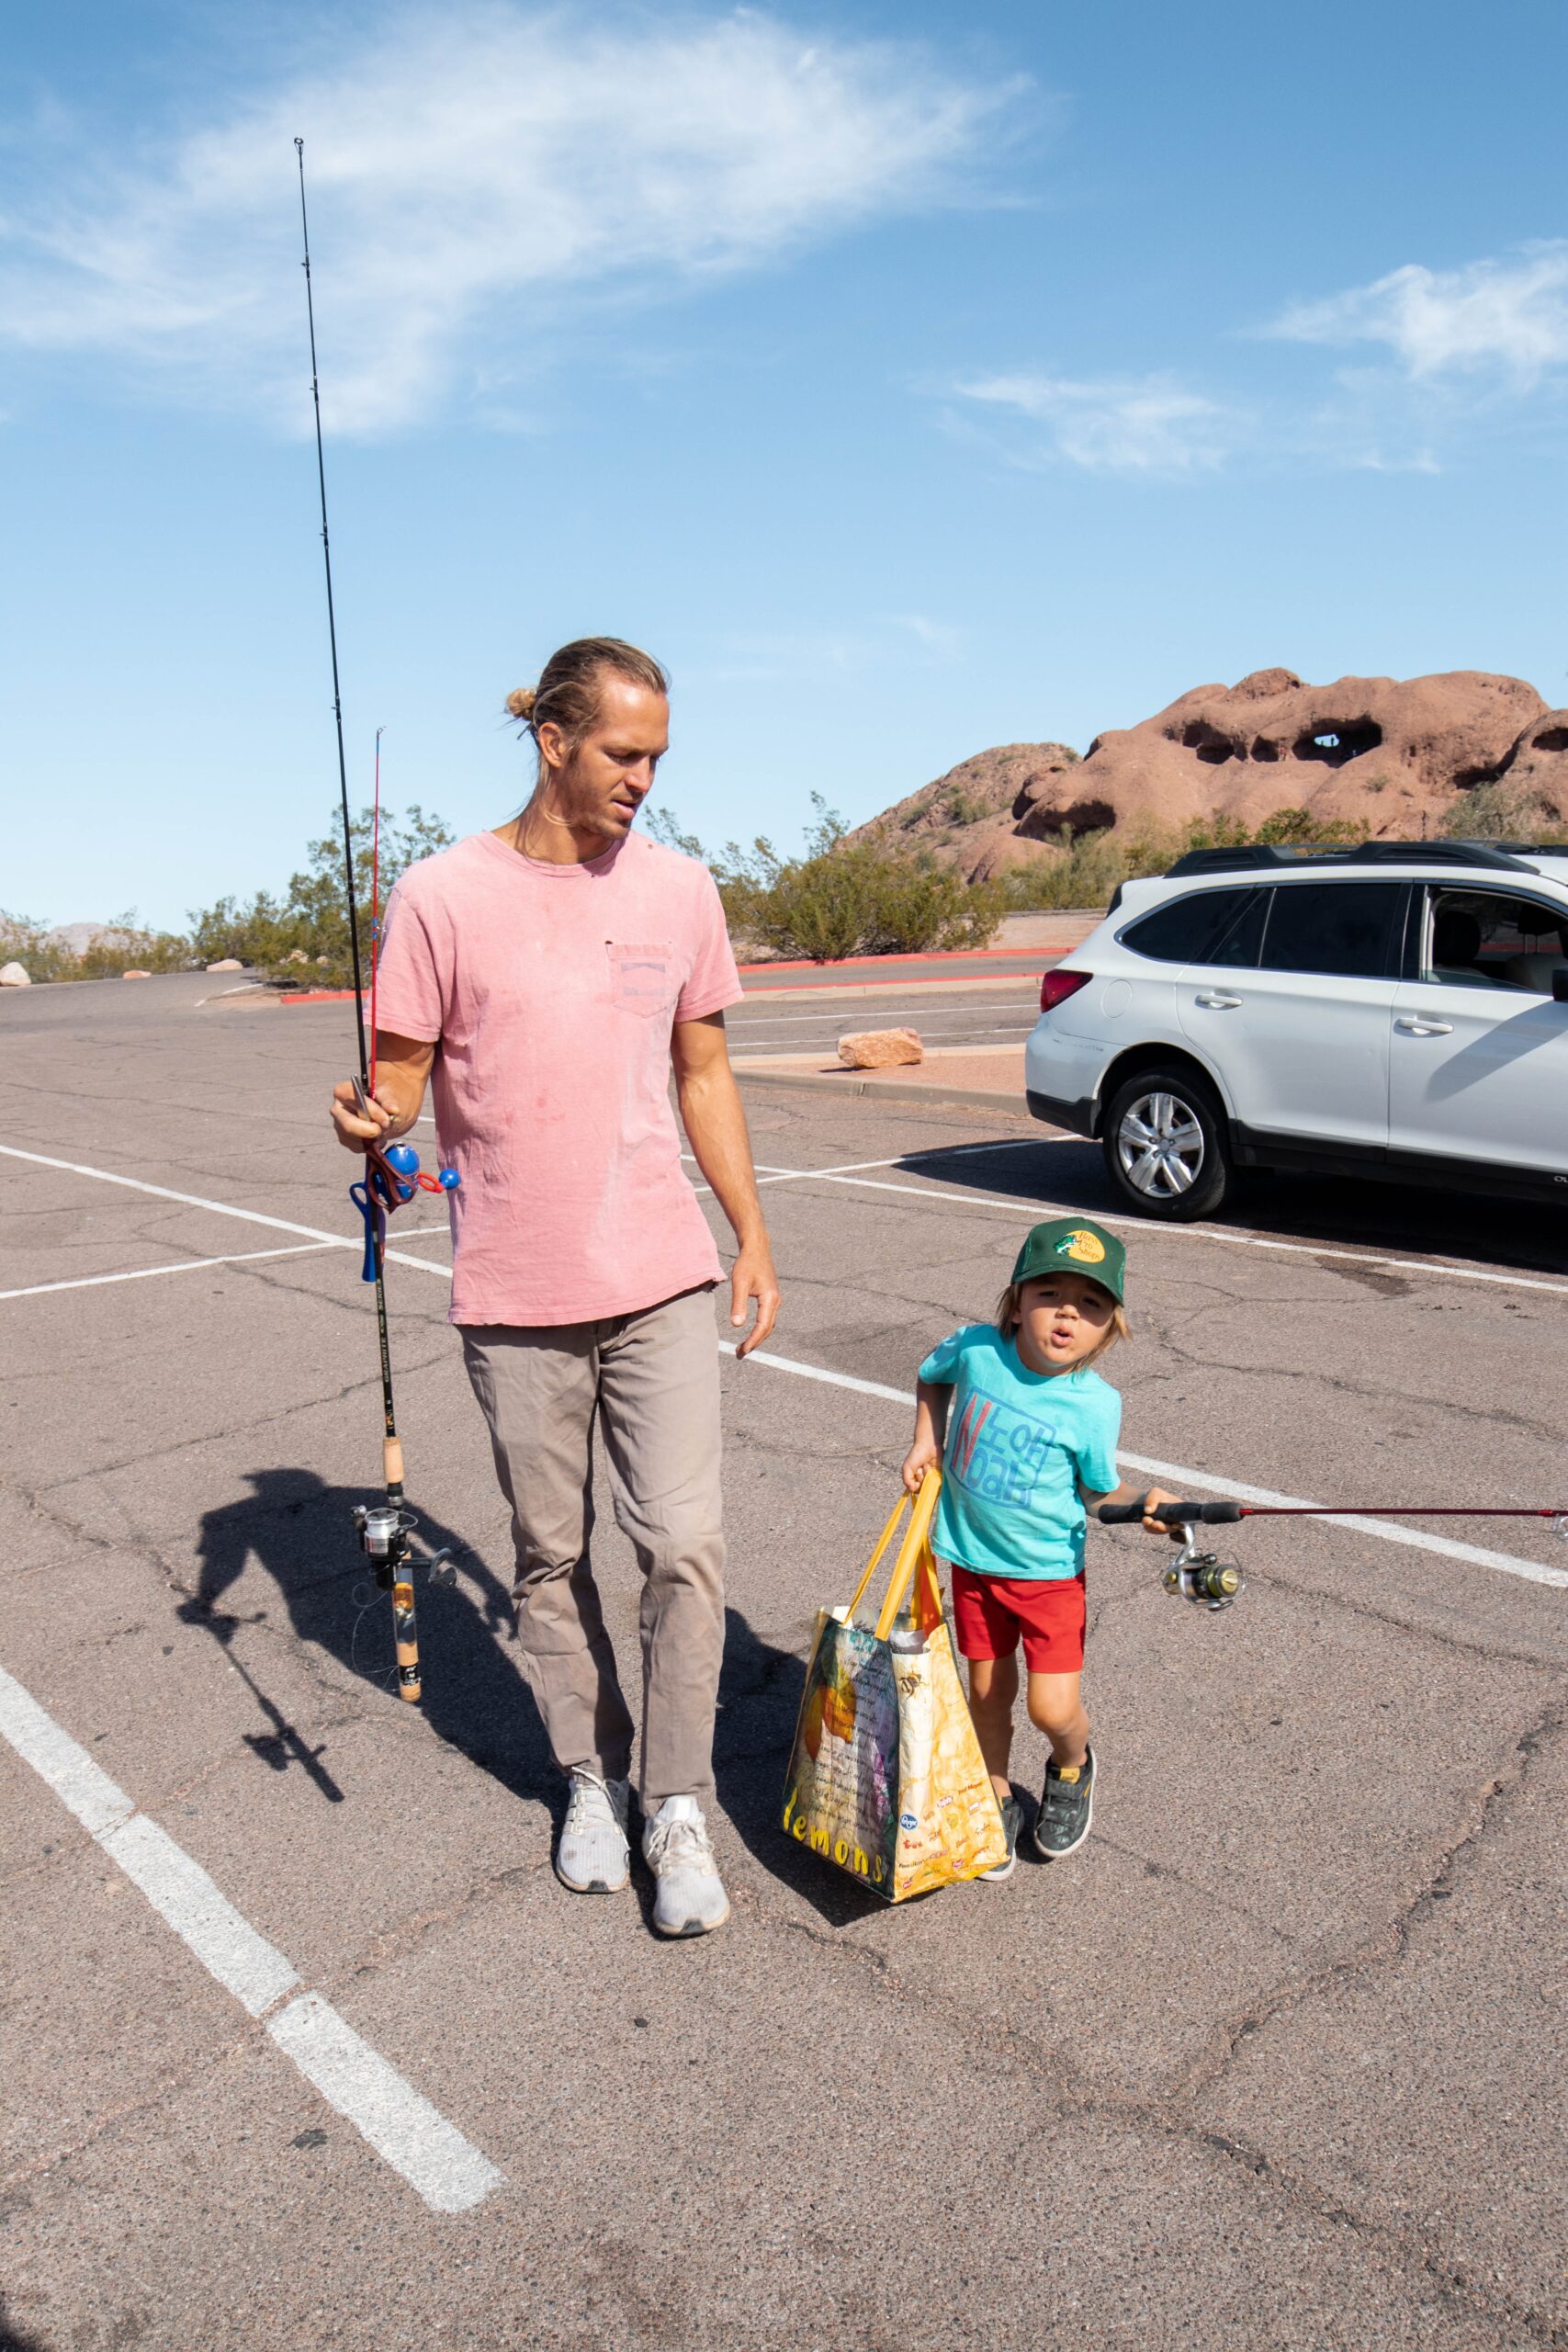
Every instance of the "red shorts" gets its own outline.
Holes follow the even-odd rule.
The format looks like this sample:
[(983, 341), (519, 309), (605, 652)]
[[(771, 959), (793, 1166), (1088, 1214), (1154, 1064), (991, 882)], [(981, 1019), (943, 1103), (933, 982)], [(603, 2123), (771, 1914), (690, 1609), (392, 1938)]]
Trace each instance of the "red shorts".
[(950, 1565), (954, 1618), (960, 1651), (965, 1658), (988, 1660), (1014, 1655), (1021, 1634), (1026, 1667), (1031, 1673), (1074, 1673), (1083, 1668), (1086, 1591), (1084, 1576), (1055, 1579), (1011, 1579), (978, 1576), (954, 1563)]

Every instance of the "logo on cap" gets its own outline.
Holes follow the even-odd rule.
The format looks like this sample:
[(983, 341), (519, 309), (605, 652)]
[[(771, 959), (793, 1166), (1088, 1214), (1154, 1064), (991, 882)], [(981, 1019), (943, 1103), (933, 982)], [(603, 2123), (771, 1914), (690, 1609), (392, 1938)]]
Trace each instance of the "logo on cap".
[(1055, 1254), (1084, 1263), (1096, 1264), (1102, 1262), (1106, 1256), (1105, 1247), (1096, 1235), (1087, 1229), (1076, 1228), (1058, 1240), (1055, 1246)]

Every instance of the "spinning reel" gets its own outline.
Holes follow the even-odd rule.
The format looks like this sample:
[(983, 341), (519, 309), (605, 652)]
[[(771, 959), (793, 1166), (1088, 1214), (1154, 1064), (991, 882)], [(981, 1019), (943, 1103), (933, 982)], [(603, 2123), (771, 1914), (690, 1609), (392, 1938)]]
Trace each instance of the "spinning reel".
[[(1214, 1612), (1233, 1604), (1246, 1587), (1238, 1565), (1198, 1548), (1198, 1526), (1207, 1523), (1235, 1523), (1244, 1515), (1241, 1505), (1229, 1501), (1204, 1503), (1182, 1501), (1156, 1506), (1149, 1515), (1165, 1525), (1181, 1528), (1183, 1547), (1160, 1578), (1166, 1591)], [(1097, 1515), (1103, 1523), (1141, 1523), (1145, 1514), (1142, 1500), (1132, 1504), (1100, 1505)]]
[(416, 1563), (427, 1568), (434, 1583), (448, 1587), (456, 1581), (450, 1545), (433, 1554), (417, 1550), (409, 1540), (418, 1522), (417, 1515), (398, 1501), (382, 1504), (355, 1506), (353, 1514), (362, 1550), (372, 1562), (377, 1586), (391, 1597), (400, 1695), (414, 1702), (420, 1699), (422, 1687), (412, 1568)]

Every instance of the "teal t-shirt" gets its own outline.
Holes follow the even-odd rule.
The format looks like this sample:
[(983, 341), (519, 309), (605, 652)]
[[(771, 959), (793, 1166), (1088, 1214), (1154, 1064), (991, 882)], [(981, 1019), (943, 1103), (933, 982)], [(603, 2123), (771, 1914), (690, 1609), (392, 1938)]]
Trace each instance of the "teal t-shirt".
[(1024, 1366), (1012, 1341), (991, 1324), (962, 1328), (934, 1349), (919, 1368), (921, 1381), (954, 1387), (949, 1416), (942, 1485), (932, 1536), (935, 1552), (977, 1574), (1020, 1579), (1064, 1579), (1077, 1575), (1083, 1566), (1086, 1513), (1077, 1485), (1103, 1494), (1119, 1485), (1115, 1451), (1120, 1432), (1121, 1397), (1093, 1369), (1039, 1375)]

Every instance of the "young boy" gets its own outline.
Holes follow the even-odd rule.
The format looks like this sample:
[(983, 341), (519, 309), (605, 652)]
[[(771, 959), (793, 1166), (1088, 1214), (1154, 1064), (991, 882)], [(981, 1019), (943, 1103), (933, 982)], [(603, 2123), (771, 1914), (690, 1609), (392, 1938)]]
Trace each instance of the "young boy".
[[(1021, 1634), (1027, 1665), (1027, 1712), (1052, 1747), (1033, 1839), (1043, 1859), (1058, 1860), (1079, 1846), (1090, 1829), (1096, 1768), (1080, 1688), (1086, 1614), (1084, 1566), (1086, 1505), (1142, 1498), (1146, 1509), (1178, 1497), (1119, 1484), (1115, 1461), (1121, 1396), (1092, 1366), (1129, 1329), (1122, 1305), (1125, 1251), (1116, 1237), (1087, 1218), (1063, 1218), (1037, 1225), (1027, 1236), (992, 1323), (965, 1326), (940, 1344), (919, 1367), (914, 1442), (902, 1467), (910, 1492), (947, 1451), (932, 1547), (950, 1566), (958, 1646), (968, 1663), (970, 1710), (1002, 1812), (1009, 1855), (985, 1877), (1002, 1880), (1011, 1873), (1023, 1812), (1008, 1778)], [(1145, 1527), (1164, 1536), (1170, 1532), (1145, 1515)]]

